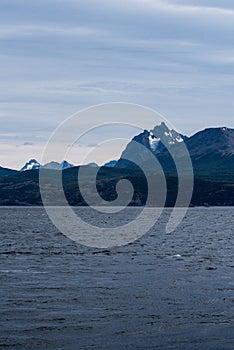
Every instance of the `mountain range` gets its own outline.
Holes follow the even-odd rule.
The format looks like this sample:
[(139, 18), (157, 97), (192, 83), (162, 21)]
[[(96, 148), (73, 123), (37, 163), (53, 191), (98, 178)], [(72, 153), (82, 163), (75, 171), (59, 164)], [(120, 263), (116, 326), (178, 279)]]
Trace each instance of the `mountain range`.
[[(234, 129), (224, 127), (212, 128), (208, 128), (198, 132), (190, 137), (188, 137), (170, 128), (163, 122), (151, 130), (145, 130), (133, 138), (122, 153), (120, 159), (107, 162), (103, 166), (109, 167), (128, 168), (133, 168), (137, 166), (124, 158), (133, 158), (137, 159), (139, 163), (150, 169), (151, 163), (147, 165), (149, 152), (144, 152), (144, 147), (136, 158), (135, 142), (142, 145), (154, 155), (155, 155), (162, 165), (165, 171), (176, 171), (170, 156), (170, 152), (178, 157), (182, 157), (181, 150), (181, 144), (185, 145), (190, 155), (195, 172), (202, 174), (206, 173), (208, 174), (219, 171), (232, 172), (234, 168), (233, 158), (234, 154)], [(63, 170), (76, 166), (64, 160), (61, 163), (52, 161), (42, 166), (36, 159), (31, 159), (19, 170), (20, 172), (42, 168), (57, 170)], [(15, 170), (0, 167), (0, 176), (16, 173)], [(98, 167), (97, 163), (90, 163), (90, 166)]]
[[(234, 176), (234, 130), (226, 127), (212, 128), (208, 128), (198, 132), (192, 136), (188, 137), (168, 128), (165, 123), (161, 123), (161, 125), (157, 126), (152, 130), (145, 130), (140, 134), (134, 137), (127, 146), (115, 166), (121, 168), (132, 168), (136, 165), (125, 159), (136, 158), (135, 143), (139, 143), (157, 157), (165, 172), (176, 173), (175, 161), (187, 156), (184, 151), (183, 143), (185, 145), (191, 158), (194, 174), (210, 177), (214, 176), (219, 177), (225, 176), (229, 174)], [(138, 162), (146, 168), (151, 169), (151, 162), (147, 152), (143, 150), (137, 156)]]
[[(124, 149), (120, 158), (109, 162), (98, 168), (97, 187), (101, 197), (107, 200), (113, 200), (117, 195), (115, 186), (120, 179), (127, 179), (131, 181), (134, 187), (134, 195), (130, 205), (143, 205), (146, 199), (147, 191), (147, 184), (141, 168), (146, 169), (157, 180), (157, 175), (152, 167), (150, 154), (157, 158), (166, 176), (168, 188), (166, 206), (174, 206), (178, 187), (177, 171), (175, 163), (186, 157), (184, 150), (186, 146), (192, 161), (194, 176), (194, 190), (191, 205), (202, 205), (206, 203), (210, 205), (234, 205), (234, 129), (225, 127), (209, 128), (198, 132), (192, 136), (188, 137), (174, 130), (168, 128), (164, 122), (150, 130), (145, 130), (133, 138)], [(48, 188), (53, 188), (54, 171), (63, 171), (63, 183), (67, 198), (71, 205), (87, 205), (80, 193), (77, 177), (80, 167), (69, 163), (65, 160), (60, 163), (53, 161), (44, 165), (32, 158), (19, 171), (0, 167), (0, 205), (41, 205), (39, 185), (39, 169), (43, 167), (48, 173)], [(91, 173), (95, 173), (98, 166), (95, 162), (88, 164)], [(136, 144), (142, 145), (141, 151), (136, 152)], [(128, 159), (137, 160), (138, 166), (132, 162)], [(85, 186), (89, 187), (89, 178)]]
[(44, 165), (41, 165), (37, 160), (33, 159), (32, 159), (24, 165), (20, 170), (20, 172), (42, 168), (57, 170), (62, 170), (67, 169), (71, 167), (74, 167), (74, 165), (69, 163), (65, 160), (60, 163), (58, 162), (52, 161)]

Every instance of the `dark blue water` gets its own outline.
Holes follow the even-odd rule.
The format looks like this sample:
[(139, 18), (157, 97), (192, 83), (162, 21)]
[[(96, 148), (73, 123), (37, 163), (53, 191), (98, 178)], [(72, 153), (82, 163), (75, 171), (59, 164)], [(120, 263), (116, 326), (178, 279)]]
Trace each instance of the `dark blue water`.
[(146, 235), (130, 245), (109, 250), (88, 248), (71, 241), (59, 233), (50, 222), (42, 208), (1, 208), (1, 241), (0, 256), (1, 288), (1, 316), (0, 341), (1, 349), (140, 349), (217, 350), (234, 349), (234, 282), (233, 237), (234, 208), (191, 208), (180, 226), (171, 234), (164, 234), (165, 225), (168, 215), (166, 210), (160, 223)]

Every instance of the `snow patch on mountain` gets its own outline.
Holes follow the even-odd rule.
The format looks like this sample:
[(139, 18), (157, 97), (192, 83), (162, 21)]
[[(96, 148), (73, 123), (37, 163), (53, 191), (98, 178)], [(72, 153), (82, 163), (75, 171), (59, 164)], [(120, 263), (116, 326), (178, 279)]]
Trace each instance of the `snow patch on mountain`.
[(181, 136), (177, 136), (179, 137), (176, 137), (176, 141), (180, 143), (184, 141), (182, 137)]
[(149, 143), (150, 147), (153, 151), (155, 151), (158, 145), (158, 143), (160, 140), (161, 139), (157, 137), (152, 133), (154, 132), (150, 131), (148, 139), (149, 139)]

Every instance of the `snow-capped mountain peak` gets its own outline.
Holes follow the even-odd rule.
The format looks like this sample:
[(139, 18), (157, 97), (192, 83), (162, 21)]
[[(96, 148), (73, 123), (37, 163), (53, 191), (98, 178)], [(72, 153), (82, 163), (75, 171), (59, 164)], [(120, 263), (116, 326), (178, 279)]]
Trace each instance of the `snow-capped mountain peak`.
[(65, 160), (64, 159), (61, 163), (53, 161), (50, 162), (44, 165), (43, 168), (54, 170), (62, 170), (67, 169), (73, 167), (74, 167), (74, 165), (70, 163), (69, 163)]
[(169, 147), (177, 144), (183, 142), (186, 137), (180, 134), (176, 131), (172, 129), (169, 129), (167, 125), (163, 122), (161, 124), (156, 126), (153, 130), (150, 131), (149, 136), (149, 143), (153, 152), (157, 151), (161, 151), (162, 147), (164, 146)]
[(20, 170), (20, 172), (26, 171), (28, 170), (32, 170), (39, 169), (41, 165), (40, 164), (36, 159), (32, 159), (24, 165)]
[[(183, 135), (172, 129), (169, 129), (167, 125), (163, 121), (161, 124), (156, 126), (151, 130), (145, 130), (140, 134), (135, 136), (126, 147), (116, 165), (116, 167), (132, 167), (126, 159), (131, 159), (132, 155), (136, 154), (134, 143), (137, 142), (141, 144), (151, 151), (155, 156), (161, 156), (166, 153), (170, 149), (177, 149), (179, 145), (187, 139), (187, 137)], [(139, 155), (139, 164), (143, 162), (144, 164), (149, 163), (147, 166), (151, 166), (150, 162), (148, 158), (147, 152), (142, 152)]]
[(24, 165), (20, 170), (20, 172), (42, 168), (53, 170), (62, 170), (67, 169), (74, 166), (74, 165), (69, 163), (65, 160), (60, 163), (58, 162), (52, 161), (44, 165), (41, 165), (36, 159), (32, 159)]

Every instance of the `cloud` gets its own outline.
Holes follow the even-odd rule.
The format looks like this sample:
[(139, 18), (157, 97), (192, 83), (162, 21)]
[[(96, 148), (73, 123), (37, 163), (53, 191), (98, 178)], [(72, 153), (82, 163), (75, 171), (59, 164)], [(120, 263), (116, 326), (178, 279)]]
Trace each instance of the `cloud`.
[(25, 142), (24, 141), (23, 146), (31, 146), (35, 143), (31, 142)]
[(112, 0), (68, 0), (63, 3), (59, 0), (32, 2), (25, 0), (2, 0), (0, 4), (0, 42), (1, 46), (0, 61), (0, 110), (1, 128), (0, 143), (4, 141), (4, 145), (15, 152), (15, 142), (21, 145), (27, 140), (35, 140), (36, 145), (29, 147), (19, 147), (20, 157), (30, 151), (39, 154), (50, 134), (65, 118), (79, 110), (88, 106), (113, 101), (123, 101), (143, 104), (154, 108), (166, 116), (182, 133), (189, 134), (205, 126), (216, 125), (221, 121), (228, 126), (232, 126), (234, 104), (232, 94), (234, 87), (233, 73), (234, 69), (233, 33), (234, 29), (234, 1), (202, 0), (157, 0)]
[(215, 6), (206, 6), (204, 3), (200, 2), (200, 5), (198, 5), (199, 1), (190, 1), (190, 5), (188, 1), (173, 1), (151, 0), (130, 0), (134, 3), (141, 5), (145, 7), (147, 6), (151, 9), (156, 9), (160, 10), (173, 12), (174, 14), (177, 13), (196, 15), (196, 14), (203, 15), (205, 14), (230, 16), (234, 16), (234, 12), (233, 8), (230, 8), (220, 7), (220, 4)]
[(86, 37), (86, 38), (90, 36), (95, 37), (93, 36), (107, 35), (107, 33), (97, 28), (87, 27), (73, 27), (65, 26), (39, 25), (35, 25), (31, 24), (27, 25), (18, 24), (18, 25), (13, 24), (11, 25), (0, 25), (0, 39), (20, 38), (29, 37), (41, 37), (54, 36), (65, 37), (69, 36), (76, 37)]

